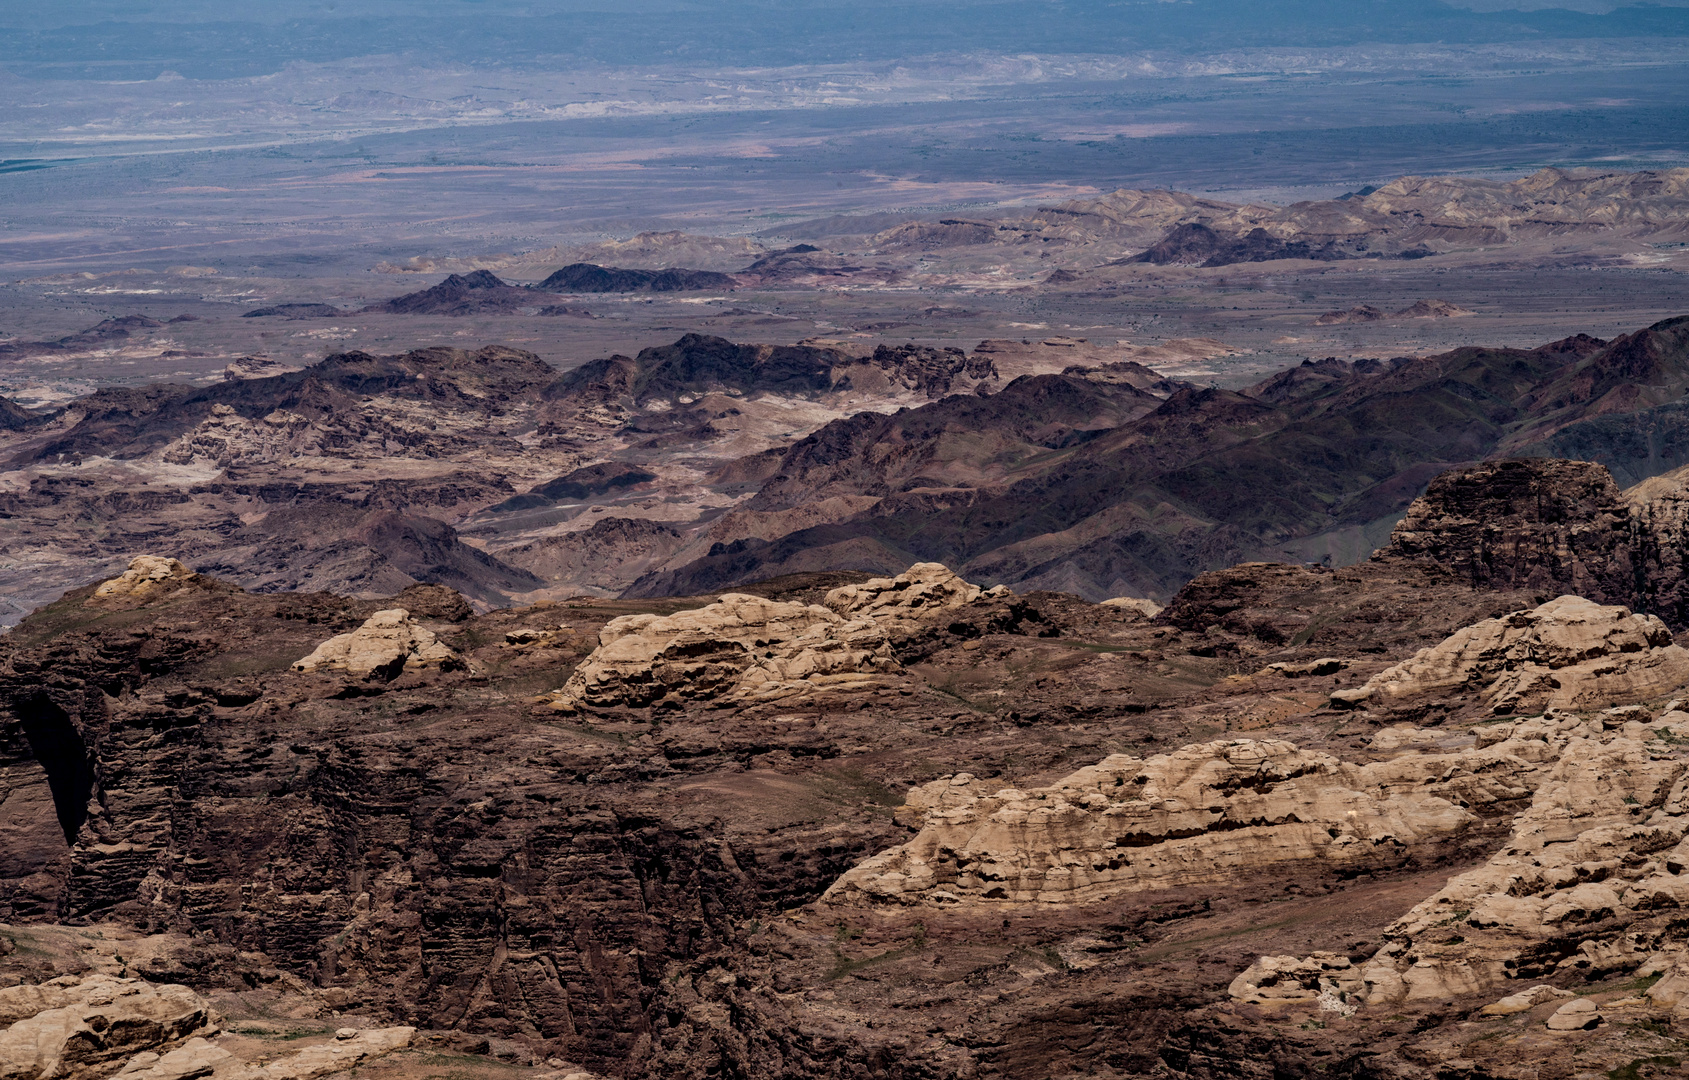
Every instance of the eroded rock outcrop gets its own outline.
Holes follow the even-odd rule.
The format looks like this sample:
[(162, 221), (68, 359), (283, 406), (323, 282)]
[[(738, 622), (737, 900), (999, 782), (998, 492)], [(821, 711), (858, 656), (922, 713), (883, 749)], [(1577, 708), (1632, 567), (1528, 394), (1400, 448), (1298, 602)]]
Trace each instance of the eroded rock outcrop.
[(343, 670), (354, 677), (385, 673), (393, 677), (407, 669), (450, 664), (458, 661), (456, 652), (436, 639), (434, 633), (413, 620), (407, 609), (396, 608), (376, 612), (356, 630), (330, 638), (305, 657), (294, 663), (293, 670), (302, 674), (322, 670)]
[(1325, 1010), (1347, 1016), (1356, 1010), (1348, 999), (1364, 990), (1365, 984), (1358, 970), (1346, 955), (1321, 952), (1302, 958), (1291, 956), (1263, 956), (1233, 980), (1228, 989), (1229, 995), (1236, 1000), (1269, 1007), (1295, 1003), (1313, 1003)]
[(1531, 610), (1515, 612), (1466, 627), (1439, 644), (1372, 677), (1364, 686), (1334, 692), (1333, 704), (1392, 708), (1434, 695), (1476, 694), (1487, 708), (1498, 713), (1532, 713), (1552, 709), (1597, 709), (1661, 698), (1689, 684), (1689, 652), (1673, 644), (1670, 630), (1657, 617), (1633, 614), (1628, 608), (1600, 605), (1580, 597), (1563, 596)]
[(4, 1080), (78, 1080), (105, 1075), (119, 1062), (145, 1051), (154, 1053), (215, 1030), (216, 1020), (207, 1001), (188, 987), (94, 974), (85, 977), (63, 976), (38, 985), (26, 984), (0, 989), (0, 1021), (10, 1025), (0, 1032), (0, 1077)]
[[(1346, 982), (1344, 992), (1373, 1005), (1440, 1000), (1495, 991), (1511, 982), (1574, 973), (1589, 982), (1627, 970), (1644, 974), (1675, 970), (1689, 951), (1681, 916), (1689, 904), (1689, 769), (1682, 747), (1689, 742), (1689, 713), (1670, 712), (1652, 724), (1625, 719), (1623, 715), (1587, 720), (1574, 715), (1533, 719), (1506, 726), (1500, 746), (1541, 740), (1540, 754), (1556, 758), (1540, 779), (1530, 806), (1516, 818), (1509, 841), (1485, 865), (1456, 876), (1385, 931), (1387, 944), (1359, 970), (1364, 989)], [(1529, 1009), (1555, 995), (1533, 986), (1484, 1007), (1487, 1014), (1504, 1015)], [(1233, 995), (1245, 1001), (1260, 993), (1238, 982)], [(1660, 996), (1664, 1005), (1678, 1006), (1673, 982)], [(1560, 1030), (1577, 1030), (1588, 1025), (1582, 1020)]]
[(829, 592), (823, 602), (827, 608), (847, 618), (871, 620), (895, 636), (909, 632), (917, 622), (941, 617), (947, 612), (966, 607), (983, 598), (998, 599), (1012, 595), (1006, 587), (998, 586), (988, 590), (972, 584), (940, 563), (917, 563), (903, 573), (891, 578), (877, 578), (861, 583), (842, 586)]
[(174, 558), (140, 555), (132, 559), (127, 569), (120, 575), (99, 584), (89, 602), (94, 603), (128, 600), (143, 602), (159, 598), (193, 582), (199, 575)]
[(116, 1080), (192, 1080), (204, 1076), (216, 1080), (308, 1080), (348, 1072), (410, 1045), (416, 1032), (411, 1026), (363, 1030), (341, 1029), (332, 1041), (309, 1045), (269, 1061), (248, 1062), (208, 1038), (196, 1037), (164, 1053), (148, 1051), (135, 1055), (114, 1076)]
[(915, 564), (904, 574), (834, 588), (819, 605), (772, 600), (744, 594), (723, 594), (715, 604), (666, 616), (643, 614), (612, 619), (599, 634), (599, 646), (552, 698), (554, 707), (567, 712), (583, 707), (648, 706), (720, 698), (773, 700), (823, 689), (859, 686), (901, 669), (892, 645), (983, 599), (996, 600), (1011, 595), (1006, 588), (980, 589), (938, 563)]
[(599, 645), (552, 698), (554, 708), (568, 712), (584, 706), (644, 706), (731, 697), (777, 698), (829, 686), (858, 685), (899, 669), (884, 628), (869, 618), (846, 618), (828, 607), (772, 600), (741, 594), (725, 594), (714, 604), (665, 616), (643, 614), (614, 618), (600, 631)]
[(1504, 740), (1485, 748), (1446, 754), (1411, 754), (1362, 766), (1283, 741), (1228, 740), (1196, 745), (1146, 759), (1115, 754), (1042, 790), (1002, 789), (964, 773), (911, 789), (899, 819), (923, 822), (914, 840), (867, 860), (841, 877), (828, 896), (898, 902), (1021, 901), (1080, 904), (1128, 891), (1236, 881), (1237, 875), (1276, 865), (1315, 860), (1356, 870), (1401, 864), (1415, 845), (1457, 835), (1478, 821), (1472, 810), (1526, 798), (1539, 764), (1552, 754), (1552, 746), (1532, 740)]

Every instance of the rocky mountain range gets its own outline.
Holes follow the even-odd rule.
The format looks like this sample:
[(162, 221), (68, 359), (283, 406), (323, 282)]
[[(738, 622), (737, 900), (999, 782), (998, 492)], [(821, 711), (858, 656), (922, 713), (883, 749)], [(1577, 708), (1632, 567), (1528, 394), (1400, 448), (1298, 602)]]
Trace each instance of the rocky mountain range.
[[(317, 1077), (368, 1062), (406, 1076), (436, 1056), (538, 1076), (1269, 1077), (1672, 1075), (1689, 1022), (1689, 804), (1685, 804), (1688, 656), (1645, 601), (1612, 604), (1681, 558), (1658, 514), (1629, 509), (1599, 465), (1516, 458), (1441, 474), (1378, 555), (1349, 569), (1253, 562), (1198, 576), (1166, 609), (973, 584), (933, 563), (887, 578), (842, 573), (787, 576), (725, 593), (642, 601), (581, 598), (484, 612), (437, 584), (361, 601), (323, 592), (251, 592), (165, 556), (147, 556), (36, 611), (0, 640), (0, 941), (1, 1045), (16, 1076)], [(1689, 500), (1680, 478), (1650, 480), (1654, 507)]]
[(1689, 225), (1689, 169), (1632, 172), (1549, 168), (1512, 182), (1456, 177), (1403, 177), (1360, 194), (1282, 206), (1227, 203), (1177, 191), (1120, 190), (1101, 197), (1056, 204), (1024, 217), (993, 221), (947, 220), (906, 224), (875, 235), (867, 243), (872, 250), (1035, 244), (1112, 245), (1142, 248), (1133, 261), (1213, 266), (1278, 259), (1333, 261), (1360, 258), (1419, 259), (1455, 249), (1503, 245), (1534, 238), (1610, 232), (1629, 237), (1678, 238)]
[(1097, 599), (1122, 593), (1166, 598), (1197, 573), (1254, 557), (1353, 561), (1377, 546), (1430, 476), (1452, 464), (1498, 456), (1567, 456), (1599, 461), (1629, 484), (1686, 463), (1674, 449), (1689, 322), (1676, 319), (1610, 342), (1576, 337), (1530, 350), (1462, 349), (1435, 357), (1366, 362), (1308, 362), (1241, 392), (1187, 387), (1167, 397), (1097, 384), (1093, 370), (1077, 370), (1018, 381), (985, 399), (941, 401), (892, 417), (864, 415), (834, 422), (786, 450), (745, 508), (748, 513), (781, 512), (831, 499), (851, 507), (850, 516), (771, 537), (738, 540), (634, 587), (643, 594), (686, 593), (828, 564), (880, 571), (923, 560), (943, 561), (985, 581), (1063, 589)]
[(987, 585), (1058, 589), (1096, 600), (1122, 594), (1168, 599), (1197, 574), (1255, 558), (1352, 563), (1378, 547), (1431, 477), (1455, 464), (1526, 455), (1599, 461), (1638, 500), (1636, 484), (1684, 465), (1681, 400), (1689, 374), (1689, 321), (1679, 318), (1607, 342), (1581, 335), (1532, 349), (1465, 348), (1425, 357), (1303, 363), (1238, 392), (1179, 383), (1150, 367), (1161, 356), (1209, 355), (1221, 345), (1197, 340), (1145, 349), (1067, 339), (981, 342), (974, 351), (820, 341), (791, 346), (740, 344), (702, 334), (560, 372), (532, 354), (501, 347), (337, 354), (297, 371), (237, 367), (220, 384), (101, 390), (55, 411), (6, 410), (2, 503), (14, 538), (4, 577), (16, 617), (82, 579), (91, 564), (113, 569), (166, 534), (179, 556), (253, 589), (319, 588), (381, 596), (416, 581), (450, 584), (483, 605), (570, 595), (695, 595), (783, 574), (828, 571), (896, 573), (919, 561), (942, 562)]

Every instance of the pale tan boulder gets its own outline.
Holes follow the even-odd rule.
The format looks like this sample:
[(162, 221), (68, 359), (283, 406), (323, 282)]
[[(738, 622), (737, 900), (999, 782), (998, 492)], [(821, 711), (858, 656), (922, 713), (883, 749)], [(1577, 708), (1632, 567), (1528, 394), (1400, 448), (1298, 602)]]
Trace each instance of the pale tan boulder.
[(1262, 670), (1262, 674), (1273, 674), (1288, 678), (1322, 677), (1334, 675), (1349, 667), (1348, 660), (1327, 657), (1306, 661), (1286, 661), (1269, 664)]
[(1482, 1008), (1479, 1013), (1486, 1016), (1501, 1016), (1512, 1015), (1528, 1011), (1547, 1001), (1570, 997), (1570, 992), (1545, 984), (1540, 984), (1507, 996)]
[(330, 638), (292, 666), (295, 672), (308, 673), (320, 670), (343, 670), (353, 676), (366, 676), (379, 671), (392, 673), (454, 662), (458, 653), (436, 639), (431, 631), (415, 622), (406, 609), (396, 608), (376, 612), (355, 631)]
[(176, 1048), (162, 1053), (150, 1051), (135, 1055), (114, 1076), (120, 1080), (185, 1080), (214, 1075), (220, 1078), (245, 1070), (245, 1065), (227, 1050), (202, 1037), (195, 1037)]
[(0, 1019), (11, 1023), (0, 1035), (0, 1080), (71, 1080), (104, 1075), (116, 1063), (141, 1052), (156, 1052), (215, 1029), (215, 1020), (208, 1002), (187, 987), (93, 974), (85, 977), (64, 976), (40, 985), (24, 985), (0, 989)]
[(1370, 740), (1370, 748), (1376, 752), (1395, 752), (1432, 747), (1448, 737), (1448, 733), (1407, 724), (1398, 724), (1385, 727), (1374, 734)]
[(714, 604), (669, 615), (640, 614), (613, 619), (600, 630), (599, 644), (552, 699), (554, 707), (566, 711), (585, 706), (644, 706), (663, 701), (706, 700), (725, 696), (771, 700), (830, 687), (859, 685), (900, 670), (883, 628), (870, 619), (848, 619), (824, 606), (770, 600), (743, 594), (725, 594)]
[(1587, 998), (1578, 998), (1560, 1007), (1546, 1022), (1547, 1029), (1557, 1031), (1575, 1031), (1593, 1029), (1601, 1023), (1602, 1017), (1598, 1007), (1595, 1002)]
[(155, 599), (169, 594), (194, 581), (198, 574), (174, 558), (146, 555), (133, 557), (123, 574), (98, 584), (89, 603), (127, 598), (143, 601)]
[(1414, 754), (1375, 765), (1357, 765), (1283, 741), (1237, 741), (1207, 743), (1146, 759), (1116, 754), (1042, 789), (1000, 788), (966, 775), (939, 780), (911, 790), (897, 820), (922, 827), (911, 841), (865, 860), (842, 876), (828, 891), (828, 898), (903, 903), (1009, 902), (1086, 903), (1129, 891), (1232, 882), (1262, 868), (1308, 860), (1343, 866), (1394, 864), (1415, 844), (1460, 833), (1477, 819), (1450, 797), (1478, 806), (1530, 794), (1516, 777), (1534, 768), (1498, 749), (1454, 755)]
[(1661, 697), (1689, 684), (1689, 652), (1673, 644), (1670, 630), (1655, 616), (1632, 614), (1628, 608), (1600, 605), (1577, 596), (1563, 596), (1531, 610), (1515, 612), (1461, 629), (1440, 643), (1376, 675), (1361, 687), (1337, 691), (1331, 696), (1335, 705), (1389, 707), (1432, 695), (1477, 694), (1485, 706), (1496, 713), (1528, 713), (1559, 709), (1597, 709)]
[(1654, 1006), (1672, 1010), (1675, 1019), (1689, 1020), (1689, 958), (1680, 954), (1674, 963), (1665, 966), (1662, 977), (1646, 990), (1645, 997)]
[(1113, 607), (1128, 611), (1134, 612), (1147, 619), (1153, 618), (1158, 615), (1164, 610), (1163, 606), (1151, 599), (1130, 597), (1116, 597), (1100, 601), (1101, 605)]

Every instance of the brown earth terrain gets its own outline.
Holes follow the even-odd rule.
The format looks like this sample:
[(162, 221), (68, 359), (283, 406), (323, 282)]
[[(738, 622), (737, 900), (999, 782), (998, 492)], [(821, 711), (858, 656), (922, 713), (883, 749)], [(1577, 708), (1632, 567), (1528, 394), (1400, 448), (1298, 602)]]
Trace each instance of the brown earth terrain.
[(383, 271), (450, 276), (395, 298), (399, 277), (345, 285), (216, 282), (205, 267), (41, 279), (31, 296), (160, 295), (118, 311), (27, 306), (1, 356), (0, 518), (0, 1080), (248, 1080), (665, 1077), (1352, 1077), (1358, 1080), (1653, 1080), (1689, 1061), (1689, 651), (1689, 449), (1689, 319), (1674, 315), (1685, 174), (1547, 170), (1516, 182), (1412, 177), (1336, 200), (1271, 208), (1147, 190), (977, 217), (833, 218), (760, 239), (664, 232), (508, 256), (419, 258)]
[[(1382, 552), (1353, 568), (1251, 563), (1200, 576), (1159, 616), (1054, 592), (983, 590), (929, 564), (893, 580), (846, 574), (790, 576), (723, 594), (653, 600), (576, 599), (480, 613), (452, 589), (417, 584), (386, 600), (247, 590), (152, 556), (36, 611), (0, 641), (3, 764), (0, 995), (14, 1042), (69, 1076), (325, 1076), (352, 1065), (384, 1075), (816, 1076), (1541, 1077), (1674, 1075), (1689, 1052), (1689, 944), (1680, 915), (1689, 898), (1689, 713), (1678, 711), (1689, 660), (1636, 584), (1680, 560), (1680, 536), (1587, 462), (1505, 461), (1439, 477)], [(1654, 508), (1684, 498), (1679, 480), (1649, 481)]]

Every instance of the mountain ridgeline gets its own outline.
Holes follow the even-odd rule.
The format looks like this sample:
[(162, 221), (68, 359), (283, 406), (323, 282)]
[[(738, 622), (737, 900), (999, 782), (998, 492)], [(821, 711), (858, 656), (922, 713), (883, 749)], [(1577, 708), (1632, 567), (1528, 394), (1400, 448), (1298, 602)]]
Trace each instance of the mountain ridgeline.
[(785, 450), (748, 506), (773, 512), (843, 495), (871, 498), (874, 504), (847, 519), (721, 545), (685, 566), (649, 575), (631, 589), (637, 595), (698, 592), (818, 566), (879, 571), (927, 560), (959, 566), (977, 580), (1066, 590), (1095, 598), (1123, 594), (1167, 597), (1201, 571), (1252, 559), (1354, 562), (1382, 544), (1410, 502), (1433, 476), (1455, 465), (1502, 457), (1569, 457), (1598, 461), (1626, 486), (1689, 462), (1689, 318), (1678, 318), (1608, 342), (1581, 335), (1532, 349), (1462, 348), (1436, 356), (1360, 362), (1307, 362), (1242, 391), (1184, 388), (1163, 400), (1099, 386), (1083, 371), (1019, 379), (988, 397), (949, 398), (895, 415), (864, 414), (833, 422)]

